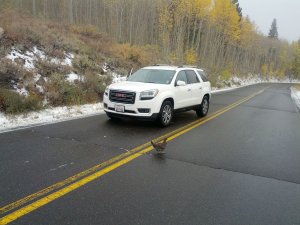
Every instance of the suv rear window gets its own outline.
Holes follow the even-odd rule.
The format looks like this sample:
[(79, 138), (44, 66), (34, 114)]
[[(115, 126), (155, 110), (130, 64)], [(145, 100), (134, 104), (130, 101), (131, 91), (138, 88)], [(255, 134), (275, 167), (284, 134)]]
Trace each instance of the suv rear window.
[(199, 70), (197, 70), (197, 71), (201, 77), (203, 81), (204, 82), (208, 82), (209, 81), (206, 75), (203, 71)]
[(186, 70), (188, 71), (185, 71), (187, 76), (188, 82), (189, 84), (198, 83), (200, 82), (198, 77), (196, 73), (195, 72), (191, 70)]

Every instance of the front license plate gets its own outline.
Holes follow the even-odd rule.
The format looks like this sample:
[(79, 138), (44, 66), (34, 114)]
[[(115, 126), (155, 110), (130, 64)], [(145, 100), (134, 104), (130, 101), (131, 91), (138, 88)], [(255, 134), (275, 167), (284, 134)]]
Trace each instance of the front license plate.
[(125, 111), (125, 106), (123, 105), (115, 105), (115, 111), (118, 112), (124, 113)]

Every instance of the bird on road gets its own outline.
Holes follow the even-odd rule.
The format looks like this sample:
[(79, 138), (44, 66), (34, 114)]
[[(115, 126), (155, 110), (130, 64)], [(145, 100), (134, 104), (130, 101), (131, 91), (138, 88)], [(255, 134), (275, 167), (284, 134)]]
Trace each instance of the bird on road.
[(162, 142), (154, 143), (152, 140), (151, 143), (152, 145), (158, 153), (163, 154), (165, 153), (164, 149), (165, 151), (167, 144), (167, 138), (164, 138)]

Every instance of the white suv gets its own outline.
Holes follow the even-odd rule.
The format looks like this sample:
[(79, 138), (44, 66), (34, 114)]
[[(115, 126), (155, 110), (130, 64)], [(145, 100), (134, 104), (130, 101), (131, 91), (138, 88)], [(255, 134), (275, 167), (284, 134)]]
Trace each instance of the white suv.
[(198, 116), (202, 117), (207, 115), (209, 108), (209, 103), (211, 96), (211, 85), (206, 76), (203, 70), (194, 67), (182, 66), (180, 67), (156, 65), (157, 66), (146, 67), (139, 70), (130, 76), (124, 82), (112, 84), (105, 90), (103, 101), (106, 114), (112, 119), (116, 118), (133, 117), (138, 119), (157, 120), (163, 126), (168, 126), (172, 119), (175, 111), (188, 110), (195, 110)]

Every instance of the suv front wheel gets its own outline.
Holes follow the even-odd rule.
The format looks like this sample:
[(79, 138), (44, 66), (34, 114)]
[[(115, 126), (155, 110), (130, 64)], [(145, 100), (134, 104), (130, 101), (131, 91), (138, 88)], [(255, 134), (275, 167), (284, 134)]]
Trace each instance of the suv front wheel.
[(204, 97), (200, 106), (196, 109), (196, 113), (198, 117), (205, 117), (207, 115), (209, 108), (209, 100), (207, 96), (204, 96)]
[(160, 112), (158, 117), (158, 121), (161, 126), (164, 127), (168, 126), (171, 122), (173, 117), (174, 112), (173, 105), (170, 101), (166, 100), (168, 101), (163, 102), (162, 106), (161, 107)]

